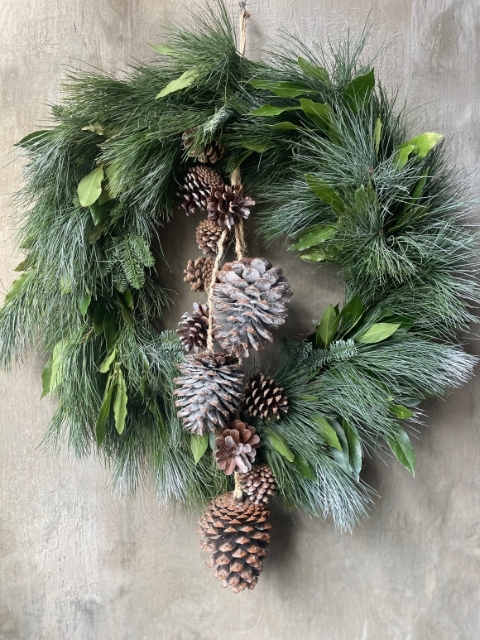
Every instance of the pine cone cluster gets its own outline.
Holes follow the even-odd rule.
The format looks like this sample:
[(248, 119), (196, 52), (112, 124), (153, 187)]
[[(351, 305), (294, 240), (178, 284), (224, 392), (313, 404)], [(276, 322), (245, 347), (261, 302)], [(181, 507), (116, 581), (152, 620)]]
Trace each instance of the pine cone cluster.
[(273, 378), (264, 375), (260, 373), (256, 373), (250, 379), (245, 389), (243, 409), (246, 414), (256, 418), (260, 418), (268, 421), (280, 419), (282, 413), (287, 413), (288, 409), (288, 400), (283, 388), (278, 386)]
[(195, 260), (189, 260), (186, 268), (184, 271), (185, 276), (183, 281), (190, 283), (192, 291), (196, 292), (197, 291), (202, 292), (207, 290), (212, 280), (214, 264), (214, 260), (210, 257), (202, 257)]
[(194, 166), (189, 168), (180, 191), (177, 195), (185, 200), (181, 205), (188, 216), (194, 214), (196, 209), (207, 209), (207, 200), (212, 190), (218, 190), (222, 191), (224, 188), (224, 183), (221, 177), (215, 170), (208, 167), (200, 166)]
[(270, 498), (276, 491), (277, 486), (275, 480), (274, 475), (270, 467), (264, 463), (254, 465), (250, 472), (240, 475), (240, 486), (242, 490), (246, 495), (248, 499), (256, 504), (267, 504)]
[(196, 230), (196, 241), (201, 251), (205, 254), (217, 254), (218, 250), (218, 244), (222, 231), (220, 226), (210, 220), (206, 219), (200, 222)]
[(226, 425), (218, 434), (215, 440), (216, 449), (214, 453), (218, 466), (226, 475), (230, 475), (235, 472), (244, 473), (250, 471), (256, 454), (256, 450), (260, 445), (260, 439), (256, 432), (255, 428), (239, 420), (236, 420)]
[(291, 296), (290, 287), (280, 268), (274, 267), (264, 258), (244, 258), (226, 264), (217, 273), (213, 292), (214, 310), (213, 317), (215, 337), (224, 350), (239, 357), (248, 357), (250, 347), (256, 350), (264, 349), (266, 341), (273, 341), (269, 328), (276, 329), (285, 322), (287, 311), (286, 306)]
[(182, 135), (182, 141), (183, 145), (187, 150), (190, 157), (194, 158), (200, 162), (205, 163), (209, 162), (213, 164), (219, 161), (223, 156), (225, 152), (225, 147), (220, 143), (216, 141), (209, 142), (199, 153), (194, 145), (195, 129), (191, 128), (185, 131)]
[(222, 580), (222, 586), (226, 588), (230, 586), (235, 594), (247, 589), (253, 589), (263, 568), (263, 559), (267, 554), (267, 550), (270, 539), (269, 531), (271, 526), (267, 521), (271, 512), (262, 504), (256, 504), (250, 501), (236, 500), (232, 492), (221, 496), (212, 501), (206, 512), (199, 521), (199, 531), (207, 539), (201, 542), (201, 547), (211, 554), (206, 564), (212, 568), (217, 567), (214, 576)]
[(208, 218), (222, 228), (232, 229), (235, 223), (242, 219), (247, 219), (250, 214), (250, 207), (255, 205), (255, 201), (244, 195), (244, 190), (243, 186), (234, 186), (226, 185), (222, 188), (212, 188), (210, 194), (207, 198), (207, 202)]
[(178, 416), (182, 419), (185, 429), (201, 436), (206, 431), (214, 432), (224, 426), (233, 415), (239, 405), (243, 390), (243, 383), (244, 373), (238, 362), (237, 358), (224, 354), (206, 351), (198, 354), (189, 354), (177, 367), (182, 375), (174, 380), (178, 388), (174, 392), (178, 399), (175, 403), (178, 409)]
[(209, 314), (207, 305), (203, 304), (193, 303), (193, 312), (183, 314), (182, 319), (177, 330), (183, 345), (186, 352), (193, 350), (198, 351), (205, 350), (207, 343), (208, 321)]

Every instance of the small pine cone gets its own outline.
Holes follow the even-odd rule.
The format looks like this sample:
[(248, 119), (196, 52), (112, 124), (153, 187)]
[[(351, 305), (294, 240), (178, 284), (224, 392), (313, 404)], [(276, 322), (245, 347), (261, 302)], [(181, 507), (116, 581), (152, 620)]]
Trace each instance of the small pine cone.
[(218, 251), (218, 244), (222, 231), (220, 226), (210, 220), (206, 219), (200, 222), (196, 231), (196, 241), (201, 251), (205, 254), (216, 254)]
[(253, 465), (252, 470), (247, 473), (240, 475), (240, 486), (242, 490), (246, 495), (247, 499), (257, 504), (267, 504), (271, 496), (275, 494), (277, 487), (273, 473), (270, 467), (264, 463)]
[(214, 170), (210, 168), (202, 166), (195, 166), (189, 168), (180, 191), (177, 195), (185, 200), (181, 205), (187, 215), (191, 215), (195, 213), (196, 208), (203, 209), (207, 209), (207, 199), (212, 189), (217, 189), (222, 190), (224, 187), (224, 183), (220, 175)]
[(250, 207), (255, 205), (255, 201), (244, 195), (244, 190), (243, 186), (231, 186), (227, 185), (222, 189), (216, 188), (212, 188), (207, 200), (208, 218), (213, 222), (217, 223), (222, 229), (226, 228), (231, 230), (236, 222), (242, 219), (247, 219), (250, 214)]
[(207, 290), (211, 282), (213, 273), (214, 261), (211, 257), (202, 257), (195, 260), (189, 260), (186, 268), (184, 271), (185, 276), (183, 281), (191, 283), (191, 291), (198, 291), (202, 292)]
[(178, 416), (182, 419), (185, 429), (201, 436), (206, 431), (215, 432), (224, 426), (234, 414), (241, 401), (244, 373), (236, 358), (225, 354), (206, 351), (199, 354), (193, 354), (187, 355), (184, 361), (176, 366), (182, 375), (174, 380), (178, 388), (174, 392), (178, 399), (175, 403), (178, 409)]
[(288, 409), (288, 400), (283, 388), (278, 386), (272, 378), (256, 372), (251, 378), (247, 384), (244, 395), (244, 411), (247, 415), (269, 421), (274, 420), (279, 420), (282, 413), (287, 413)]
[(205, 163), (209, 162), (213, 164), (219, 161), (224, 156), (225, 148), (222, 144), (216, 141), (213, 141), (206, 145), (202, 151), (198, 152), (198, 150), (195, 146), (195, 128), (188, 128), (182, 135), (182, 143), (188, 153), (188, 156), (194, 158), (200, 162)]
[(243, 258), (240, 260), (227, 263), (216, 274), (216, 283), (213, 289), (213, 301), (214, 305), (213, 320), (215, 337), (224, 350), (239, 357), (248, 357), (250, 347), (256, 350), (264, 349), (265, 342), (274, 340), (269, 328), (276, 329), (285, 322), (287, 311), (286, 306), (291, 295), (290, 287), (280, 268), (274, 267), (264, 258)]
[(208, 305), (195, 303), (193, 305), (193, 312), (183, 314), (182, 319), (177, 330), (186, 352), (193, 350), (198, 351), (206, 349), (207, 342), (208, 322), (209, 313), (208, 312)]
[(260, 445), (260, 439), (256, 432), (255, 428), (239, 420), (236, 420), (226, 425), (218, 434), (215, 440), (216, 449), (214, 453), (219, 468), (227, 475), (231, 475), (233, 472), (246, 473), (251, 470), (256, 454), (256, 450)]
[(235, 499), (233, 492), (220, 496), (211, 502), (207, 510), (199, 521), (199, 532), (207, 539), (200, 542), (201, 547), (211, 554), (206, 564), (212, 568), (216, 567), (214, 577), (221, 579), (223, 588), (231, 587), (234, 593), (238, 593), (247, 588), (254, 590), (263, 567), (263, 560), (266, 556), (270, 537), (271, 524), (267, 522), (271, 512), (262, 504), (256, 504), (250, 500), (243, 501)]

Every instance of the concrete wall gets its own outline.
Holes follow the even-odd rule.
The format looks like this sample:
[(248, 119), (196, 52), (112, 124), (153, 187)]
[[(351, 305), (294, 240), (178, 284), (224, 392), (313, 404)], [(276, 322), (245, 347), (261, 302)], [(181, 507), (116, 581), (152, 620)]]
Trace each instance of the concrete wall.
[[(235, 640), (472, 640), (479, 637), (480, 619), (479, 400), (479, 381), (473, 381), (443, 404), (430, 402), (428, 424), (417, 441), (418, 469), (414, 480), (395, 462), (368, 464), (367, 478), (380, 495), (369, 519), (351, 535), (336, 534), (331, 524), (274, 513), (273, 540), (265, 571), (255, 592), (233, 596), (211, 578), (198, 545), (194, 516), (173, 515), (158, 506), (150, 485), (134, 499), (113, 496), (106, 473), (97, 461), (79, 462), (63, 454), (44, 453), (37, 449), (53, 409), (48, 400), (39, 401), (42, 360), (31, 354), (23, 367), (0, 377), (1, 475), (0, 552), (0, 640)], [(370, 14), (373, 48), (393, 38), (395, 43), (378, 60), (377, 67), (386, 84), (402, 83), (401, 93), (415, 106), (422, 105), (420, 129), (439, 130), (451, 138), (452, 157), (469, 171), (475, 170), (480, 147), (480, 2), (473, 0), (251, 0), (247, 53), (257, 56), (278, 27), (291, 29), (308, 41), (336, 37), (349, 26), (357, 34)], [(0, 280), (3, 289), (8, 288), (20, 257), (13, 247), (12, 193), (19, 187), (20, 164), (11, 154), (12, 144), (45, 121), (48, 111), (46, 104), (57, 99), (65, 65), (91, 64), (109, 71), (124, 69), (128, 59), (146, 59), (164, 20), (186, 18), (194, 2), (180, 0), (0, 0), (1, 217)], [(270, 255), (284, 265), (295, 290), (294, 317), (315, 318), (328, 303), (341, 300), (342, 289), (333, 270), (316, 275), (276, 247)], [(178, 272), (170, 279), (182, 293), (170, 320), (173, 326), (190, 301)], [(322, 293), (313, 303), (309, 300), (309, 285), (321, 277)], [(191, 255), (193, 244), (184, 247), (173, 268), (181, 267)], [(478, 342), (468, 348), (479, 353)]]

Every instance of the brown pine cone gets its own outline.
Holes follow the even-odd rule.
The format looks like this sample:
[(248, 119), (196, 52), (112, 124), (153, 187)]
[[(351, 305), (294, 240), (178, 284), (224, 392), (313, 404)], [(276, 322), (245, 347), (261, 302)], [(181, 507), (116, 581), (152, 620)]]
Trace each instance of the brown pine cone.
[(233, 186), (227, 185), (222, 189), (216, 188), (212, 188), (207, 199), (208, 218), (213, 222), (217, 223), (222, 229), (226, 228), (231, 230), (236, 222), (242, 219), (246, 219), (250, 216), (250, 211), (249, 207), (255, 205), (255, 201), (244, 195), (244, 190), (243, 186)]
[(218, 242), (222, 233), (222, 230), (220, 226), (210, 220), (206, 219), (200, 222), (196, 230), (196, 240), (199, 247), (203, 252), (205, 254), (216, 254), (218, 251)]
[(217, 567), (213, 577), (221, 579), (223, 588), (232, 587), (234, 593), (238, 593), (247, 588), (252, 589), (257, 585), (259, 575), (263, 568), (263, 559), (267, 554), (271, 525), (267, 521), (271, 512), (263, 505), (248, 501), (236, 500), (232, 492), (221, 496), (212, 501), (207, 510), (199, 521), (199, 531), (206, 539), (200, 543), (201, 547), (211, 554), (206, 564), (212, 568)]
[(282, 413), (288, 413), (288, 400), (283, 388), (278, 386), (272, 378), (260, 373), (256, 373), (250, 379), (245, 389), (243, 410), (246, 414), (256, 418), (258, 417), (264, 420), (279, 420)]
[(239, 420), (236, 420), (226, 425), (217, 435), (215, 441), (216, 449), (214, 453), (218, 466), (226, 475), (230, 475), (234, 472), (246, 473), (250, 470), (256, 455), (256, 449), (260, 446), (260, 439), (256, 432), (255, 428)]
[(271, 469), (266, 463), (253, 465), (252, 470), (247, 473), (239, 475), (241, 490), (246, 494), (248, 500), (252, 501), (256, 504), (267, 504), (270, 498), (275, 492), (277, 488), (275, 478)]
[(181, 187), (181, 191), (176, 194), (184, 199), (182, 205), (187, 215), (191, 215), (195, 213), (196, 208), (202, 209), (206, 209), (207, 205), (207, 199), (212, 189), (218, 189), (222, 190), (224, 187), (224, 183), (220, 175), (212, 168), (197, 165), (189, 168), (184, 180), (184, 184)]
[(191, 291), (198, 291), (202, 292), (207, 290), (211, 282), (213, 273), (214, 261), (211, 257), (202, 257), (195, 260), (189, 260), (186, 268), (183, 273), (185, 274), (184, 281), (191, 283)]
[(199, 152), (195, 145), (195, 128), (188, 128), (182, 135), (182, 143), (188, 153), (188, 156), (194, 158), (200, 162), (205, 163), (209, 162), (213, 164), (220, 160), (224, 156), (225, 148), (222, 144), (216, 141), (213, 141), (209, 143)]
[(207, 304), (203, 304), (193, 303), (193, 312), (189, 313), (184, 313), (177, 332), (180, 337), (186, 352), (193, 350), (197, 351), (206, 349), (207, 342), (208, 322), (209, 313)]

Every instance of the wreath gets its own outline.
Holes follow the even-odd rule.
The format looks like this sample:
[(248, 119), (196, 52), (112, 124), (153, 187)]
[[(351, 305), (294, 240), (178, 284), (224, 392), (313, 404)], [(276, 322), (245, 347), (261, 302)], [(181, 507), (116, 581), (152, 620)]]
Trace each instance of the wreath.
[[(236, 49), (235, 30), (223, 5), (196, 17), (194, 30), (171, 26), (154, 62), (136, 65), (124, 80), (97, 73), (73, 73), (66, 84), (63, 104), (52, 107), (53, 126), (30, 134), (17, 144), (26, 154), (25, 183), (18, 200), (25, 210), (18, 241), (26, 256), (0, 310), (0, 362), (6, 368), (31, 346), (50, 356), (42, 374), (43, 395), (54, 392), (58, 403), (44, 442), (56, 445), (66, 441), (78, 457), (96, 452), (111, 469), (115, 484), (133, 492), (147, 473), (154, 476), (160, 500), (196, 508), (210, 504), (199, 522), (216, 576), (236, 592), (255, 587), (269, 541), (268, 502), (274, 492), (288, 509), (299, 508), (314, 516), (331, 516), (338, 527), (350, 529), (366, 512), (373, 495), (360, 476), (364, 456), (389, 450), (413, 475), (415, 458), (408, 433), (422, 422), (421, 400), (441, 397), (471, 377), (476, 359), (465, 352), (454, 336), (474, 319), (471, 307), (479, 303), (476, 239), (468, 220), (470, 206), (462, 175), (447, 163), (443, 137), (431, 131), (408, 138), (409, 117), (377, 80), (372, 63), (360, 61), (366, 33), (356, 43), (344, 39), (336, 48), (311, 50), (293, 38), (262, 62), (248, 60)], [(272, 331), (285, 321), (292, 291), (280, 267), (245, 252), (244, 225), (251, 223), (266, 242), (285, 237), (302, 261), (340, 264), (345, 282), (345, 304), (328, 306), (307, 337), (284, 342), (277, 359), (265, 371), (250, 370), (247, 357), (273, 339)], [(188, 262), (184, 278), (200, 296), (192, 311), (183, 314), (178, 332), (163, 329), (161, 317), (170, 297), (156, 276), (153, 246), (161, 245), (163, 227), (178, 210), (178, 195), (186, 214), (201, 217), (195, 234), (201, 256)], [(248, 14), (241, 10), (241, 45)], [(234, 259), (224, 257), (231, 246)]]

